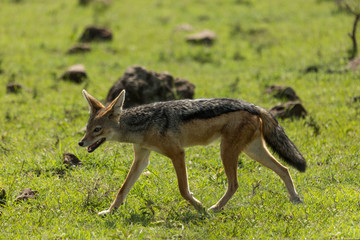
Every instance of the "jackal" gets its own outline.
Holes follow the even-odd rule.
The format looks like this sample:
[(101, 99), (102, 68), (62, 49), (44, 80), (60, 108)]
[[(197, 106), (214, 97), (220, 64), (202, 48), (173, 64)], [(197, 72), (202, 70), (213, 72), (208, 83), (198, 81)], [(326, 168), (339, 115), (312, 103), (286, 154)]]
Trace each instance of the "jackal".
[(218, 202), (209, 209), (217, 212), (222, 209), (236, 191), (238, 187), (237, 172), (238, 156), (242, 152), (275, 172), (284, 182), (292, 201), (301, 201), (299, 196), (295, 189), (292, 179), (287, 168), (278, 162), (267, 149), (265, 142), (278, 154), (280, 158), (302, 172), (306, 170), (306, 161), (293, 143), (287, 136), (283, 129), (268, 111), (260, 107), (241, 100), (221, 98), (188, 100), (179, 100), (154, 103), (126, 109), (122, 109), (125, 98), (125, 90), (106, 107), (84, 90), (83, 95), (89, 104), (90, 114), (85, 135), (78, 144), (82, 147), (87, 147), (88, 152), (92, 152), (107, 140), (132, 143), (134, 148), (135, 156), (130, 170), (114, 201), (108, 210), (102, 211), (99, 215), (110, 213), (122, 205), (128, 193), (149, 163), (149, 157), (151, 150), (170, 158), (177, 174), (178, 186), (182, 197), (200, 211), (204, 210), (202, 203), (193, 196), (189, 189), (185, 159), (184, 147), (208, 144), (216, 139), (220, 138), (221, 157), (228, 182), (227, 190)]

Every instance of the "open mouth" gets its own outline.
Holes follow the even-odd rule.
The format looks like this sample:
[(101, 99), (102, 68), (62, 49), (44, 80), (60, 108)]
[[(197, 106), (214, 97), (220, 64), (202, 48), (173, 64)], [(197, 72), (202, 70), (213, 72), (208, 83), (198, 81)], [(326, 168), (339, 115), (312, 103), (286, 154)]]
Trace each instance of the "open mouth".
[(89, 146), (88, 145), (87, 151), (90, 153), (97, 149), (100, 145), (106, 141), (106, 138), (103, 138), (97, 141), (93, 144)]

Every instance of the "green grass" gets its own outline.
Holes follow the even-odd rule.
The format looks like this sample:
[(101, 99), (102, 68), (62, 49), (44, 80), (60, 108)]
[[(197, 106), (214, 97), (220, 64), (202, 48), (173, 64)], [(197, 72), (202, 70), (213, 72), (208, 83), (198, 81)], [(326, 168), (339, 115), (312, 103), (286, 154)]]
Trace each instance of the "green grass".
[[(347, 35), (351, 30), (353, 17), (339, 10), (334, 1), (291, 1), (221, 0), (147, 1), (143, 0), (113, 1), (108, 6), (97, 2), (81, 8), (75, 0), (2, 0), (0, 6), (0, 116), (0, 187), (7, 191), (7, 204), (0, 208), (0, 239), (154, 239), (158, 238), (207, 239), (360, 239), (359, 160), (360, 104), (351, 100), (360, 94), (359, 74), (355, 72), (343, 72), (351, 43)], [(241, 154), (238, 168), (240, 188), (221, 213), (198, 214), (179, 194), (174, 170), (169, 159), (155, 153), (151, 154), (150, 175), (141, 177), (128, 196), (125, 204), (113, 215), (102, 218), (95, 213), (108, 208), (130, 167), (133, 155), (132, 146), (124, 144), (107, 143), (90, 155), (77, 145), (88, 117), (87, 105), (80, 92), (84, 88), (98, 99), (104, 99), (109, 89), (128, 67), (137, 64), (159, 72), (167, 71), (176, 77), (186, 78), (196, 85), (196, 97), (225, 97), (240, 98), (269, 109), (280, 101), (262, 93), (267, 85), (280, 84), (293, 86), (310, 115), (306, 119), (293, 121), (283, 119), (280, 123), (308, 161), (308, 171), (303, 173), (290, 169), (296, 188), (305, 202), (301, 204), (290, 203), (284, 185), (274, 173)], [(215, 203), (226, 190), (226, 178), (220, 161), (218, 141), (208, 146), (188, 148), (186, 152), (191, 192), (208, 207)], [(106, 43), (92, 43), (92, 52), (81, 55), (65, 55), (66, 50), (74, 45), (85, 27), (92, 24), (109, 27), (114, 32), (114, 41)], [(180, 23), (190, 23), (197, 30), (210, 29), (217, 33), (218, 38), (213, 47), (187, 45), (185, 41), (188, 32), (173, 31)], [(90, 80), (80, 85), (63, 82), (58, 78), (67, 67), (79, 63), (85, 64)], [(73, 152), (83, 161), (83, 166), (67, 169), (62, 163), (63, 152)], [(27, 186), (40, 192), (37, 198), (23, 203), (14, 203), (16, 196)], [(6, 94), (5, 85), (11, 81), (23, 84), (27, 88), (18, 94)], [(308, 66), (318, 66), (319, 73), (303, 73)], [(230, 87), (239, 79), (235, 88)]]

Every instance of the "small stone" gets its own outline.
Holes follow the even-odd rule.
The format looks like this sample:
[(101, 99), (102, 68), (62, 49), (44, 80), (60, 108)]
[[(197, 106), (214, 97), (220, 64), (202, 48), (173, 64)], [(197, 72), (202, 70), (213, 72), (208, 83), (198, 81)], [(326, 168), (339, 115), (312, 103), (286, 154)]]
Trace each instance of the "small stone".
[(318, 73), (320, 69), (320, 66), (316, 65), (311, 65), (307, 67), (306, 68), (304, 71), (306, 73)]
[(63, 163), (69, 166), (75, 166), (82, 165), (82, 163), (81, 161), (78, 157), (71, 153), (64, 153), (63, 156), (64, 160)]
[(209, 30), (203, 30), (203, 31), (193, 34), (187, 37), (187, 39), (186, 39), (188, 43), (197, 44), (212, 45), (215, 41), (217, 37), (215, 33), (213, 31)]
[(296, 101), (292, 101), (284, 104), (280, 104), (273, 107), (269, 110), (272, 115), (277, 118), (283, 119), (290, 118), (294, 118), (296, 119), (303, 118), (307, 115), (307, 111), (306, 110), (300, 102)]
[(8, 83), (6, 87), (6, 93), (8, 94), (13, 93), (17, 93), (21, 92), (22, 88), (23, 90), (23, 85), (16, 83)]
[(16, 197), (15, 202), (20, 202), (24, 200), (30, 199), (34, 199), (35, 198), (37, 193), (39, 192), (35, 190), (31, 190), (30, 188), (26, 188)]
[(79, 39), (80, 42), (84, 42), (103, 41), (111, 41), (113, 37), (113, 35), (111, 31), (105, 28), (94, 26), (90, 26), (86, 28), (83, 33)]
[(78, 3), (79, 1), (79, 5), (85, 6), (89, 4), (92, 0), (79, 0)]
[(185, 23), (183, 24), (181, 24), (177, 26), (174, 30), (179, 32), (183, 31), (184, 32), (189, 31), (193, 31), (193, 27), (189, 24)]
[(5, 189), (1, 188), (0, 189), (0, 207), (6, 204), (6, 193)]
[(286, 86), (276, 85), (271, 85), (271, 86), (266, 89), (265, 88), (265, 93), (270, 93), (274, 94), (274, 97), (277, 98), (285, 99), (289, 101), (296, 101), (301, 99), (297, 96), (297, 95), (294, 89), (290, 87)]
[(90, 52), (91, 50), (91, 49), (90, 45), (86, 44), (79, 44), (77, 45), (76, 45), (70, 48), (67, 52), (67, 54), (74, 54)]
[(360, 96), (356, 96), (352, 98), (353, 102), (360, 102)]
[(75, 65), (71, 66), (70, 66), (65, 73), (64, 72), (60, 78), (64, 80), (69, 81), (76, 83), (82, 83), (85, 79), (89, 78), (88, 77), (86, 73), (84, 65), (80, 64)]

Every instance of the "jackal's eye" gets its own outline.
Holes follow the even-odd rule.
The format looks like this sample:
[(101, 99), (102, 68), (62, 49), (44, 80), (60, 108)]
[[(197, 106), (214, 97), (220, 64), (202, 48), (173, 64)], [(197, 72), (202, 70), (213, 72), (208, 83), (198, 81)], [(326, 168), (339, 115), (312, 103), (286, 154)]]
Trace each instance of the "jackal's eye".
[(102, 130), (101, 126), (96, 126), (98, 127), (95, 127), (93, 131), (94, 133), (98, 133)]

